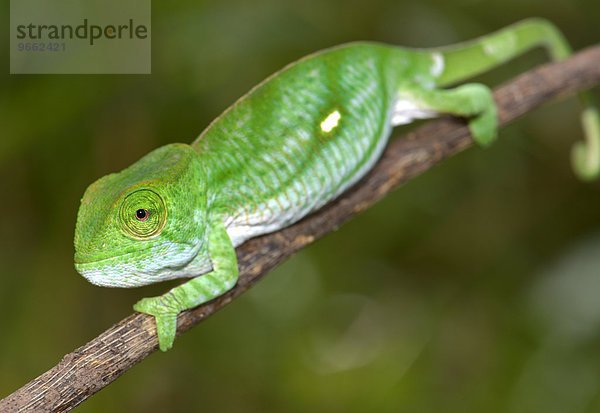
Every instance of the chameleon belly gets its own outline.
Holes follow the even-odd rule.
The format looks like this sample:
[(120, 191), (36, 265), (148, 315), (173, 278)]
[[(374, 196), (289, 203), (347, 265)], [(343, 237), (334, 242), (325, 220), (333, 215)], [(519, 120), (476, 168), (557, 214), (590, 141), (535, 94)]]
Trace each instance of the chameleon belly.
[(287, 226), (328, 202), (362, 177), (379, 157), (386, 143), (391, 127), (391, 118), (399, 84), (398, 67), (403, 61), (397, 50), (377, 45), (361, 44), (331, 50), (315, 59), (310, 57), (286, 69), (257, 87), (234, 105), (203, 132), (193, 145), (208, 165), (209, 209), (220, 211), (233, 245), (238, 245), (249, 238)]

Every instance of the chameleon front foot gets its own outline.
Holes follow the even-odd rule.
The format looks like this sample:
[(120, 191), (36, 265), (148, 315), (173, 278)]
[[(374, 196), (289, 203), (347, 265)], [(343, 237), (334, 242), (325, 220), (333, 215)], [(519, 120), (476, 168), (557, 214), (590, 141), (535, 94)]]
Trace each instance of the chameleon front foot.
[(165, 296), (158, 296), (160, 297), (143, 298), (134, 305), (134, 310), (154, 316), (156, 321), (157, 334), (159, 343), (159, 347), (161, 351), (166, 351), (172, 348), (176, 333), (177, 321), (177, 316), (180, 311), (169, 306), (165, 301)]

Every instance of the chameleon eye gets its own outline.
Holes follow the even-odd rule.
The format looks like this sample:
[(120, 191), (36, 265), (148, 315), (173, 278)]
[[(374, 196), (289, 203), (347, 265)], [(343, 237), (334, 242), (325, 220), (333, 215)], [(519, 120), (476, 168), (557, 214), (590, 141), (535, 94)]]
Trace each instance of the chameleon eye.
[(149, 215), (148, 211), (145, 209), (138, 209), (136, 212), (136, 218), (138, 221), (142, 221), (142, 222), (147, 220)]
[(119, 219), (121, 228), (125, 234), (135, 238), (142, 239), (154, 237), (162, 231), (166, 222), (167, 214), (165, 204), (161, 196), (152, 190), (146, 189), (140, 189), (129, 194), (123, 199), (120, 210)]

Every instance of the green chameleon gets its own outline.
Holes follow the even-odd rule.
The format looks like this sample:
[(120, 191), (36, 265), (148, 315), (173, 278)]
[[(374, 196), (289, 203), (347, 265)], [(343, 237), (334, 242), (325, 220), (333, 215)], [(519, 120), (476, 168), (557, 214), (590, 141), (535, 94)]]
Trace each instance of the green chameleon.
[[(111, 287), (134, 287), (181, 277), (192, 278), (158, 297), (144, 298), (134, 305), (134, 310), (155, 316), (160, 349), (165, 351), (173, 346), (178, 314), (223, 294), (237, 284), (238, 274), (235, 247), (250, 238), (286, 227), (329, 202), (362, 177), (378, 159), (394, 126), (445, 113), (466, 117), (474, 140), (482, 146), (488, 146), (497, 135), (497, 114), (490, 89), (482, 84), (470, 83), (452, 88), (443, 88), (494, 67), (536, 46), (545, 46), (554, 60), (565, 59), (572, 52), (561, 33), (549, 22), (539, 19), (529, 19), (473, 41), (436, 49), (410, 49), (368, 42), (351, 43), (317, 52), (285, 67), (248, 92), (211, 123), (191, 145), (175, 143), (154, 150), (123, 171), (105, 176), (89, 186), (82, 199), (75, 231), (75, 266), (77, 271), (93, 284)], [(587, 141), (575, 144), (572, 155), (575, 172), (583, 179), (594, 179), (600, 172), (600, 117), (588, 94), (582, 96), (585, 107), (582, 117)]]

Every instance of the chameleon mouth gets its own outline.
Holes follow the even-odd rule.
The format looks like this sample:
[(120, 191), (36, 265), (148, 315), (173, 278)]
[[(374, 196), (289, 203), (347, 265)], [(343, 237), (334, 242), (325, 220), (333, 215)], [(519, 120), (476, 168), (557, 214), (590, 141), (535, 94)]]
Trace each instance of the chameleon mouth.
[(128, 265), (114, 261), (127, 254), (121, 254), (119, 255), (94, 261), (80, 262), (75, 262), (74, 266), (77, 272), (92, 284), (104, 287), (116, 287), (125, 288), (136, 287), (150, 284), (156, 282), (156, 278), (149, 274), (141, 273)]
[(125, 288), (146, 285), (155, 282), (149, 275), (141, 274), (137, 274), (125, 268), (127, 265), (119, 261), (125, 256), (131, 255), (131, 252), (115, 255), (108, 257), (96, 259), (87, 259), (78, 257), (78, 253), (76, 251), (74, 264), (76, 271), (92, 284), (104, 287), (121, 287)]
[[(90, 254), (92, 258), (88, 259), (85, 258), (86, 254), (78, 252), (76, 247), (76, 251), (74, 257), (74, 262), (77, 267), (77, 265), (98, 264), (103, 263), (114, 259), (121, 258), (125, 256), (133, 254), (134, 252), (127, 252), (102, 258), (94, 259), (92, 254)], [(135, 253), (140, 253), (152, 249), (152, 246), (147, 246), (149, 247), (137, 249)], [(83, 254), (84, 258), (80, 258)]]
[(105, 258), (88, 260), (77, 259), (77, 255), (76, 253), (74, 262), (76, 267), (82, 265), (94, 264), (101, 263), (117, 258), (121, 257), (128, 254), (122, 254), (109, 257)]
[[(181, 251), (177, 252), (169, 249), (169, 245), (164, 244), (151, 246), (110, 256), (101, 256), (101, 251), (97, 254), (84, 254), (76, 250), (74, 260), (74, 265), (77, 272), (94, 285), (106, 287), (135, 287), (142, 286), (165, 280), (187, 276), (187, 274), (177, 276), (177, 272), (189, 264), (196, 256), (198, 252), (196, 248), (188, 250), (181, 257)], [(172, 243), (171, 247), (190, 246), (186, 243)], [(156, 261), (157, 256), (165, 259)]]

